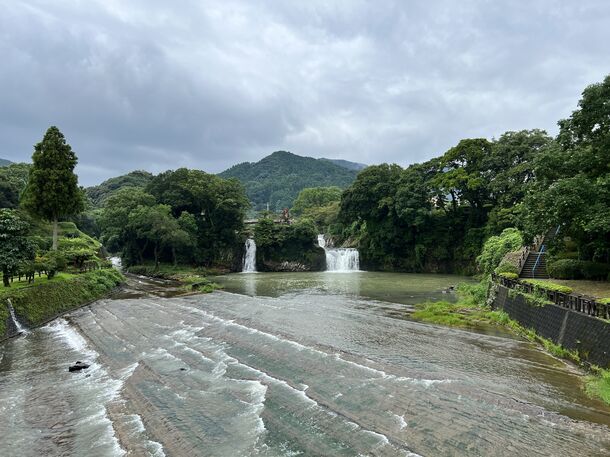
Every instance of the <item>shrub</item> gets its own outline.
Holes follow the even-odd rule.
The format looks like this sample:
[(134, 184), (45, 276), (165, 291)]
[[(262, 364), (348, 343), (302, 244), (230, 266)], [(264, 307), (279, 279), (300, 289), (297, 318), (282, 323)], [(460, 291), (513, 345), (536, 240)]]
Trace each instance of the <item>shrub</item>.
[(499, 266), (495, 269), (495, 272), (499, 274), (504, 273), (509, 273), (514, 274), (518, 276), (518, 270), (516, 266), (510, 262), (502, 261)]
[(583, 261), (581, 264), (581, 268), (582, 274), (585, 279), (602, 280), (606, 278), (610, 271), (610, 265), (602, 263), (597, 262)]
[(571, 294), (573, 291), (573, 289), (567, 286), (562, 285), (542, 280), (530, 279), (524, 279), (523, 282), (531, 284), (538, 288), (543, 289), (549, 291), (558, 292), (567, 294)]
[(551, 277), (559, 279), (580, 279), (603, 280), (610, 274), (610, 264), (588, 261), (583, 261), (572, 259), (560, 259), (548, 264), (547, 269), (548, 272)]
[(581, 262), (573, 259), (560, 259), (555, 261), (548, 264), (547, 269), (548, 274), (553, 278), (560, 279), (582, 279)]
[(485, 274), (490, 274), (501, 262), (504, 256), (511, 251), (515, 251), (521, 248), (523, 244), (523, 238), (521, 232), (515, 228), (507, 228), (498, 236), (491, 236), (484, 244), (481, 254), (477, 257), (476, 261), (481, 272)]
[(498, 275), (507, 279), (512, 279), (512, 280), (520, 278), (518, 277), (520, 276), (516, 273), (508, 272), (499, 272)]

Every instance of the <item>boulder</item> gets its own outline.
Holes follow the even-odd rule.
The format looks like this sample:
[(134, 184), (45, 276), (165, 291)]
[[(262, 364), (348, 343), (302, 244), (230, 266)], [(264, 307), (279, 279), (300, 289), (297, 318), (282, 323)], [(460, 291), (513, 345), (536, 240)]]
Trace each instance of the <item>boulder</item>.
[(90, 365), (86, 363), (79, 361), (78, 360), (75, 364), (69, 367), (69, 372), (77, 372), (90, 367)]

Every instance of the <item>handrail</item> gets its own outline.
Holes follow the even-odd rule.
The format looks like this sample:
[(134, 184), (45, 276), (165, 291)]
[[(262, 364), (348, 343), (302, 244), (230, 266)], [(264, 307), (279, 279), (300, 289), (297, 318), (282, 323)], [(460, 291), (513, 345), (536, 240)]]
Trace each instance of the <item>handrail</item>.
[(573, 293), (569, 294), (548, 290), (530, 283), (523, 282), (517, 279), (511, 279), (505, 278), (495, 273), (492, 273), (492, 280), (497, 283), (507, 288), (519, 290), (526, 293), (533, 293), (542, 291), (553, 304), (581, 313), (594, 317), (610, 320), (610, 305), (597, 302), (595, 298)]
[(536, 261), (532, 270), (532, 276), (535, 277), (535, 271), (539, 264), (541, 255), (543, 254), (545, 249), (545, 245), (543, 244), (542, 244), (539, 251), (538, 250), (538, 255)]

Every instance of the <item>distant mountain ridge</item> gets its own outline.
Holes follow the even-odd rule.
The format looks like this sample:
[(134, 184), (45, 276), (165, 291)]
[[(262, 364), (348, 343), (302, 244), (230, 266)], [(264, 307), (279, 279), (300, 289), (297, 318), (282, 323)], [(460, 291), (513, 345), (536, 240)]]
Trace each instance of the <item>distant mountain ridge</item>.
[(0, 158), (0, 166), (7, 166), (11, 164), (12, 162), (6, 159), (4, 159)]
[(323, 160), (331, 162), (337, 165), (341, 166), (350, 170), (360, 171), (368, 166), (368, 165), (361, 163), (353, 162), (341, 159), (330, 159), (323, 158), (318, 160)]
[(294, 200), (301, 190), (309, 187), (330, 186), (347, 187), (353, 182), (358, 172), (365, 165), (336, 159), (318, 159), (300, 156), (286, 151), (277, 151), (257, 162), (246, 162), (235, 165), (219, 174), (222, 178), (236, 178), (242, 182), (255, 210), (264, 210), (268, 202), (271, 210), (280, 210), (287, 207), (291, 207)]
[(150, 172), (140, 170), (136, 170), (126, 174), (111, 178), (96, 186), (92, 186), (85, 189), (85, 193), (91, 201), (94, 207), (98, 207), (103, 206), (104, 202), (113, 194), (120, 189), (126, 187), (134, 187), (145, 188), (153, 176)]

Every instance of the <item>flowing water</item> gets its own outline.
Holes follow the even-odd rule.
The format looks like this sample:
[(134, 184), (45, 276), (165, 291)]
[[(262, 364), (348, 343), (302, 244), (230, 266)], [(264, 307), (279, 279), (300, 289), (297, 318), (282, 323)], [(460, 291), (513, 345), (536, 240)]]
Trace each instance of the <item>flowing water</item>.
[(6, 300), (12, 322), (17, 332), (17, 333), (21, 333), (25, 331), (25, 329), (19, 321), (15, 314), (14, 308), (10, 299), (11, 298), (7, 298)]
[(328, 248), (324, 235), (320, 234), (317, 239), (318, 241), (318, 245), (325, 250), (326, 258), (326, 271), (333, 272), (350, 272), (359, 271), (360, 267), (359, 256), (358, 250), (353, 248)]
[[(172, 297), (160, 283), (131, 278), (132, 287), (116, 297), (95, 303), (47, 326), (4, 343), (0, 348), (0, 456), (64, 456), (162, 455), (173, 456), (396, 456), (601, 456), (610, 454), (610, 410), (598, 401), (588, 399), (580, 390), (581, 375), (531, 344), (502, 334), (483, 334), (417, 323), (407, 319), (411, 304), (423, 299), (452, 298), (442, 291), (462, 278), (445, 276), (368, 273), (334, 274), (262, 274), (230, 275), (220, 278), (226, 290), (206, 295)], [(92, 366), (81, 373), (68, 373), (67, 366), (77, 360), (86, 361)]]
[(256, 244), (253, 238), (248, 238), (245, 243), (245, 253), (243, 263), (243, 267), (242, 272), (247, 273), (251, 273), (256, 272)]

